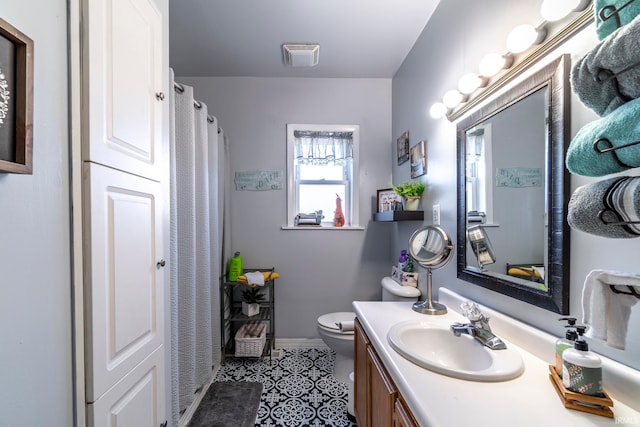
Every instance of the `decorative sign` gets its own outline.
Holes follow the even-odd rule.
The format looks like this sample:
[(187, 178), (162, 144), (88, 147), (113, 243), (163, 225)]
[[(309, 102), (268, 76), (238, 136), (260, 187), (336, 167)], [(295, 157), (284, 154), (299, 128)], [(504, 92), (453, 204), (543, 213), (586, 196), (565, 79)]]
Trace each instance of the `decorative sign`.
[(251, 190), (256, 191), (282, 190), (282, 171), (235, 171), (235, 178), (236, 190), (239, 191)]
[(514, 167), (516, 168), (498, 168), (496, 171), (496, 187), (538, 187), (542, 186), (543, 179), (542, 174), (542, 168)]

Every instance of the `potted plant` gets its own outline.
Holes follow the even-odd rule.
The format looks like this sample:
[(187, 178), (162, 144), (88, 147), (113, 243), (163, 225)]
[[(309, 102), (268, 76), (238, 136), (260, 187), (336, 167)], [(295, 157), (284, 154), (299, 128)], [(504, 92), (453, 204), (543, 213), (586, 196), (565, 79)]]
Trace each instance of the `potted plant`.
[(418, 210), (420, 200), (421, 196), (427, 186), (421, 181), (407, 181), (397, 186), (392, 183), (392, 189), (399, 195), (404, 198), (405, 206), (405, 210), (413, 211)]
[(242, 313), (249, 317), (254, 316), (258, 314), (260, 310), (260, 303), (265, 302), (265, 296), (258, 287), (255, 287), (244, 290), (242, 293), (242, 297), (244, 301), (242, 301)]

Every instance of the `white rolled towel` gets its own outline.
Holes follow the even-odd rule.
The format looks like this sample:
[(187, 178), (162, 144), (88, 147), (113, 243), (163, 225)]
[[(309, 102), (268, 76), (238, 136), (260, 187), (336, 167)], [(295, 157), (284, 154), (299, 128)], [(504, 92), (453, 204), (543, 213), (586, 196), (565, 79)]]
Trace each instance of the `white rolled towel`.
[(264, 280), (264, 276), (260, 271), (256, 271), (254, 272), (249, 272), (245, 273), (245, 276), (249, 285), (253, 285), (262, 286), (265, 284)]
[(609, 285), (628, 286), (640, 287), (640, 275), (632, 273), (626, 273), (617, 271), (593, 270), (586, 276), (583, 292), (583, 323), (589, 326), (585, 336), (601, 340), (611, 347), (624, 350), (626, 345), (626, 337), (631, 308), (639, 300), (631, 295), (613, 293)]
[(352, 320), (350, 321), (336, 322), (336, 324), (340, 330), (342, 332), (346, 332), (353, 331), (354, 329), (354, 321)]

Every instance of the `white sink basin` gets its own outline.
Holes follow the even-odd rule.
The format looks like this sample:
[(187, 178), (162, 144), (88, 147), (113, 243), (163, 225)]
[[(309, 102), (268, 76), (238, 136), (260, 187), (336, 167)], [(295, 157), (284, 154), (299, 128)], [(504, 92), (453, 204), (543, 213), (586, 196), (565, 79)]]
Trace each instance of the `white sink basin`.
[(506, 350), (491, 350), (469, 335), (463, 334), (457, 338), (448, 328), (432, 324), (426, 321), (412, 320), (399, 323), (393, 326), (388, 333), (388, 340), (392, 348), (405, 358), (422, 367), (441, 374), (456, 378), (475, 381), (505, 381), (518, 377), (525, 370), (522, 358), (518, 351), (508, 346)]

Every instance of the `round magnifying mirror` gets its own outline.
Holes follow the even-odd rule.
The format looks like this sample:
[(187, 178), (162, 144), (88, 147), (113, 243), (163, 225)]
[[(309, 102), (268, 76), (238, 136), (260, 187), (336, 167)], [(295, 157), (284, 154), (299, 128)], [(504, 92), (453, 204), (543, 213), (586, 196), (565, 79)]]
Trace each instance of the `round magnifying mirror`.
[(427, 225), (416, 230), (411, 237), (409, 241), (409, 254), (419, 265), (427, 269), (427, 297), (425, 301), (413, 303), (413, 310), (423, 314), (438, 315), (447, 313), (446, 307), (432, 300), (432, 270), (441, 268), (448, 264), (453, 255), (455, 247), (447, 233), (440, 227), (431, 225)]
[(431, 267), (441, 268), (439, 264), (447, 262), (453, 253), (454, 246), (450, 238), (443, 229), (437, 226), (430, 225), (422, 227), (413, 233), (409, 241), (409, 252), (411, 256), (417, 263), (426, 268)]

